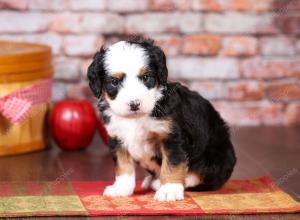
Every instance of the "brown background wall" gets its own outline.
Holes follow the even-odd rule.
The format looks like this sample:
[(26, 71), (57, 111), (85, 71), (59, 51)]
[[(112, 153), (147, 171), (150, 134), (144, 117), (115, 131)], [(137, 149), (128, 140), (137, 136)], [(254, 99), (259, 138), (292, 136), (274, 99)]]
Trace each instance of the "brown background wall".
[(53, 101), (59, 100), (67, 97), (74, 98), (85, 98), (91, 95), (87, 87), (86, 76), (86, 69), (91, 61), (91, 57), (102, 44), (114, 42), (131, 34), (140, 34), (154, 38), (167, 54), (171, 80), (179, 80), (211, 100), (228, 122), (235, 125), (300, 125), (300, 0), (51, 0), (0, 0), (0, 39), (19, 40), (45, 43), (53, 47), (55, 74)]

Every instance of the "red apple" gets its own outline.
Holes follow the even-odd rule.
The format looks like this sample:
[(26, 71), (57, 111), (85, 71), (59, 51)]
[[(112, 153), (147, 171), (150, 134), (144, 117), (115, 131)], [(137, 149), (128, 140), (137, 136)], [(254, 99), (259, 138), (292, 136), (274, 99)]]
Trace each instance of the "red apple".
[(99, 132), (102, 139), (105, 144), (108, 145), (108, 141), (109, 139), (108, 134), (102, 120), (100, 119), (99, 118), (98, 126)]
[(49, 121), (50, 129), (53, 137), (58, 146), (63, 149), (69, 150), (86, 148), (90, 143), (92, 139), (96, 129), (97, 124), (97, 120), (95, 112), (93, 107), (89, 101), (85, 100), (80, 101), (78, 100), (65, 100), (57, 103), (52, 110), (50, 114)]

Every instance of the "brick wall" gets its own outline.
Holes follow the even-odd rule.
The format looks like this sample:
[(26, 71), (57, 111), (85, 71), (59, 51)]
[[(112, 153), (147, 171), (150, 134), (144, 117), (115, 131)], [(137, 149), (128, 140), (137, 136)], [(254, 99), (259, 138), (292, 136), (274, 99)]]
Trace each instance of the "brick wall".
[(55, 77), (53, 100), (57, 100), (67, 97), (74, 98), (83, 98), (91, 95), (86, 82), (86, 70), (96, 49), (104, 43), (110, 43), (130, 34), (141, 34), (154, 38), (163, 48), (167, 54), (170, 73), (170, 77), (175, 80), (179, 80), (211, 100), (228, 122), (235, 125), (300, 125), (300, 0), (51, 0), (0, 0), (0, 39), (7, 39), (29, 41), (45, 43), (52, 46), (54, 55)]

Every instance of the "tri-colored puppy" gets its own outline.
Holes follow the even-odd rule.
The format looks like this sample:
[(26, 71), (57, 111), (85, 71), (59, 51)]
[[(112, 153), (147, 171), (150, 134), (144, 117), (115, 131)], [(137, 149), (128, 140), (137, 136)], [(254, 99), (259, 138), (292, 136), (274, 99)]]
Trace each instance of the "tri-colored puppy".
[(165, 55), (162, 50), (149, 39), (136, 38), (131, 40), (121, 41), (106, 48), (102, 47), (95, 55), (92, 63), (88, 69), (88, 77), (90, 86), (95, 96), (99, 98), (99, 107), (108, 132), (110, 137), (109, 143), (115, 164), (115, 170), (116, 176), (114, 184), (105, 188), (104, 195), (112, 197), (131, 196), (135, 187), (135, 165), (138, 164), (147, 170), (150, 174), (143, 181), (143, 187), (150, 187), (156, 191), (154, 199), (161, 201), (172, 201), (184, 199), (184, 189), (199, 190), (214, 190), (220, 188), (230, 177), (236, 162), (234, 150), (230, 138), (229, 129), (218, 113), (209, 102), (198, 94), (177, 83), (171, 83), (167, 82), (168, 72)]

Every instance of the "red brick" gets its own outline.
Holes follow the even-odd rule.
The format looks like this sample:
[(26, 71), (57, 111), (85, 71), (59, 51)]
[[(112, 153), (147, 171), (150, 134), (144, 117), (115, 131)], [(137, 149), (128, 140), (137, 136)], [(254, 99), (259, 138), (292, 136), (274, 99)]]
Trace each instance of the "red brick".
[(263, 99), (264, 95), (264, 88), (261, 82), (251, 81), (244, 81), (240, 82), (231, 82), (227, 84), (228, 96), (226, 97), (230, 100), (246, 101), (251, 100), (259, 100)]
[(298, 38), (296, 45), (296, 49), (298, 54), (300, 54), (300, 38)]
[(291, 61), (286, 59), (272, 59), (252, 58), (254, 59), (250, 59), (244, 60), (241, 64), (241, 71), (243, 76), (247, 78), (264, 79), (273, 79), (277, 78), (286, 77), (292, 75), (291, 68)]
[(80, 32), (81, 29), (80, 24), (81, 16), (78, 14), (63, 13), (61, 14), (50, 16), (49, 27), (49, 31), (53, 31), (63, 33), (76, 32)]
[(199, 13), (146, 13), (144, 14), (138, 14), (128, 15), (126, 19), (126, 32), (129, 33), (165, 33), (163, 32), (170, 33), (193, 33), (201, 31), (202, 17)]
[(23, 10), (27, 9), (28, 5), (28, 0), (0, 0), (0, 8), (3, 9), (8, 9)]
[(109, 13), (80, 13), (82, 14), (76, 13), (77, 14), (71, 13), (63, 13), (65, 14), (55, 15), (51, 16), (50, 25), (50, 30), (63, 33), (87, 33), (85, 32), (94, 33), (103, 33), (107, 34), (112, 33), (119, 33), (123, 32), (124, 20), (120, 15)]
[(203, 55), (216, 55), (218, 52), (220, 48), (220, 37), (216, 35), (188, 35), (190, 36), (186, 36), (183, 38), (182, 53), (184, 54)]
[(77, 84), (73, 84), (68, 87), (66, 93), (66, 97), (72, 99), (85, 99), (93, 96), (90, 89), (87, 83), (79, 83)]
[(214, 104), (215, 108), (219, 111), (221, 115), (230, 125), (243, 126), (257, 126), (261, 124), (261, 114), (260, 109), (258, 104), (250, 105), (243, 105), (239, 103), (219, 102), (215, 103)]
[(29, 12), (25, 13), (26, 12), (21, 12), (3, 11), (5, 12), (0, 12), (0, 33), (29, 33), (45, 31), (47, 28), (48, 22), (47, 18), (44, 14), (38, 13)]
[(51, 10), (60, 11), (68, 8), (68, 1), (64, 0), (30, 0), (29, 3), (29, 9), (40, 10), (44, 10), (49, 11)]
[(149, 8), (150, 10), (161, 11), (168, 11), (179, 10), (183, 11), (190, 10), (192, 5), (192, 1), (188, 0), (150, 0), (149, 4)]
[(288, 34), (299, 34), (300, 32), (300, 16), (298, 15), (281, 14), (279, 13), (278, 15), (273, 18), (273, 23), (276, 24), (277, 28), (278, 29), (282, 32)]
[(82, 35), (78, 36), (69, 36), (65, 37), (63, 45), (64, 52), (69, 56), (78, 56), (89, 57), (93, 55), (103, 43), (104, 41), (102, 37), (99, 37), (91, 35)]
[(54, 82), (52, 86), (52, 101), (54, 101), (55, 102), (66, 98), (66, 96), (67, 88), (68, 84), (61, 82)]
[(266, 93), (269, 99), (275, 102), (279, 101), (283, 101), (300, 100), (300, 86), (299, 82), (294, 82), (296, 83), (282, 83), (270, 84), (266, 89)]
[(290, 126), (299, 126), (300, 124), (300, 103), (293, 103), (289, 105), (288, 105), (284, 114), (284, 124)]
[(67, 59), (63, 57), (58, 57), (60, 58), (54, 58), (53, 64), (54, 66), (54, 79), (59, 80), (63, 80), (76, 81), (80, 79), (80, 64), (79, 60), (75, 59), (71, 59), (69, 58)]
[(278, 33), (278, 29), (275, 25), (274, 20), (274, 16), (271, 14), (250, 14), (233, 12), (229, 12), (224, 14), (214, 13), (208, 13), (206, 17), (205, 16), (205, 21), (204, 26), (206, 31), (215, 33), (230, 34), (271, 34)]
[(106, 9), (107, 9), (107, 1), (105, 0), (83, 0), (85, 1), (79, 0), (69, 0), (70, 2), (70, 9), (74, 10), (75, 11), (81, 11), (85, 10), (94, 11), (102, 11)]
[(62, 45), (62, 40), (60, 36), (54, 33), (43, 33), (41, 34), (32, 34), (12, 35), (0, 35), (0, 39), (3, 40), (23, 41), (28, 42), (33, 42), (38, 43), (45, 44), (51, 47), (52, 51), (52, 52), (54, 55), (58, 55), (60, 53)]
[(81, 60), (80, 64), (80, 68), (81, 76), (84, 78), (82, 79), (87, 79), (87, 70), (92, 61), (92, 59), (87, 59), (85, 60)]
[(262, 54), (265, 55), (272, 55), (270, 56), (277, 55), (283, 55), (281, 56), (288, 55), (294, 55), (295, 53), (294, 41), (296, 41), (291, 37), (263, 37), (260, 41), (260, 49)]
[(170, 77), (177, 79), (177, 78), (182, 79), (230, 79), (239, 77), (239, 69), (237, 60), (229, 58), (211, 58), (189, 57), (180, 57), (172, 58), (172, 57), (168, 59), (168, 66), (170, 74)]
[(270, 126), (277, 125), (281, 125), (283, 122), (283, 106), (279, 104), (266, 104), (261, 107), (260, 112), (261, 124), (263, 125)]
[(155, 36), (155, 35), (151, 37), (155, 40), (156, 44), (160, 46), (163, 50), (167, 56), (169, 56), (178, 55), (180, 52), (181, 44), (182, 40), (178, 36), (174, 35), (159, 35)]
[(283, 106), (279, 104), (267, 104), (258, 102), (256, 103), (244, 103), (246, 104), (236, 102), (232, 103), (228, 102), (215, 102), (214, 105), (221, 115), (229, 124), (237, 126), (248, 126), (271, 125), (281, 125), (283, 122)]
[(230, 124), (255, 126), (266, 125), (300, 125), (300, 86), (298, 82), (300, 75), (300, 14), (300, 1), (268, 0), (144, 0), (140, 1), (128, 0), (113, 1), (105, 0), (55, 0), (51, 1), (41, 0), (0, 0), (0, 23), (0, 39), (36, 42), (51, 45), (54, 55), (55, 80), (52, 99), (57, 100), (65, 98), (86, 98), (93, 97), (87, 83), (86, 75), (88, 67), (92, 61), (91, 57), (105, 40), (100, 36), (105, 36), (106, 45), (119, 40), (130, 34), (139, 34), (153, 38), (165, 52), (168, 59), (170, 79), (178, 80), (207, 98), (212, 100)]
[(108, 8), (110, 11), (125, 12), (146, 11), (148, 4), (148, 0), (137, 1), (135, 0), (119, 0), (117, 1), (108, 1)]
[(250, 10), (254, 8), (252, 6), (256, 4), (250, 1), (252, 0), (231, 0), (229, 4), (229, 8), (235, 10)]
[(233, 10), (248, 11), (265, 11), (271, 9), (274, 0), (233, 0), (229, 1), (224, 1), (229, 3), (227, 9)]
[(192, 6), (194, 10), (212, 11), (222, 11), (224, 10), (226, 6), (220, 1), (216, 0), (195, 0), (191, 1), (193, 2)]
[(291, 66), (290, 72), (292, 73), (288, 74), (294, 77), (300, 78), (300, 58), (293, 58), (295, 59), (290, 59), (291, 65)]
[(257, 41), (254, 37), (240, 36), (236, 36), (232, 37), (225, 37), (223, 41), (223, 45), (222, 52), (225, 56), (252, 56), (256, 54), (257, 52)]
[(228, 10), (241, 11), (265, 11), (271, 8), (272, 8), (272, 6), (273, 0), (228, 0), (224, 1), (216, 0), (193, 0), (192, 8), (195, 10), (212, 11), (216, 11), (216, 12)]
[(273, 0), (273, 5), (272, 3), (273, 8), (276, 13), (284, 14), (288, 14), (294, 11), (295, 10), (300, 10), (300, 2), (297, 0)]
[(81, 25), (82, 25), (82, 32), (101, 33), (109, 34), (113, 33), (115, 34), (119, 33), (123, 33), (124, 27), (124, 18), (121, 16), (117, 14), (113, 13), (103, 13), (99, 14), (85, 13), (87, 14), (83, 14)]
[(218, 81), (191, 81), (188, 85), (189, 89), (196, 91), (204, 97), (211, 100), (219, 99), (223, 99), (226, 95), (225, 83)]

